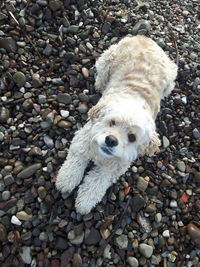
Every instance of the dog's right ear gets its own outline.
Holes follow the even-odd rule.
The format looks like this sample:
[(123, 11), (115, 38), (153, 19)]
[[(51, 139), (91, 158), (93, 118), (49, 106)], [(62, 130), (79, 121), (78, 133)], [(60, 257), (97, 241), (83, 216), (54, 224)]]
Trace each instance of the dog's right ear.
[(104, 105), (103, 101), (99, 101), (98, 103), (89, 110), (88, 115), (89, 119), (93, 122), (97, 121), (100, 118), (105, 114), (105, 103)]

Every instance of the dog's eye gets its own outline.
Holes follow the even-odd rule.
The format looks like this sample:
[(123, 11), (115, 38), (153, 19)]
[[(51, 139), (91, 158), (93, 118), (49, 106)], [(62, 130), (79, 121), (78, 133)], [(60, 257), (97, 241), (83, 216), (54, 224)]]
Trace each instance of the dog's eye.
[(113, 126), (117, 125), (116, 124), (115, 120), (111, 120), (110, 123), (110, 127)]
[(128, 134), (128, 138), (129, 142), (135, 142), (136, 140), (136, 138), (135, 134)]

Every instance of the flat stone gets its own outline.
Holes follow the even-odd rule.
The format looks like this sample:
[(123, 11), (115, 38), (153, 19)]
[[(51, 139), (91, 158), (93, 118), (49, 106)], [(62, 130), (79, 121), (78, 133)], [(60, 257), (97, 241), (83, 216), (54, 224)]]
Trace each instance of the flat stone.
[(141, 34), (145, 34), (151, 30), (151, 25), (149, 21), (145, 20), (139, 20), (137, 24), (133, 27), (132, 32), (133, 35)]
[(73, 256), (72, 265), (74, 267), (81, 267), (82, 265), (82, 259), (79, 253), (75, 253)]
[(84, 232), (82, 232), (82, 233), (78, 235), (74, 238), (70, 240), (70, 243), (74, 245), (78, 245), (82, 244), (84, 237)]
[(15, 206), (16, 202), (17, 204), (17, 199), (16, 198), (12, 198), (6, 201), (0, 202), (0, 210), (6, 211), (14, 206)]
[(165, 136), (164, 135), (162, 139), (163, 143), (163, 147), (166, 148), (170, 145), (169, 139)]
[(24, 86), (26, 82), (26, 75), (25, 77), (24, 73), (21, 72), (17, 72), (13, 75), (13, 79), (16, 85), (20, 88)]
[(8, 52), (16, 53), (17, 51), (17, 45), (15, 40), (11, 37), (0, 37), (0, 48), (3, 48)]
[(30, 247), (26, 246), (22, 246), (24, 247), (21, 247), (22, 251), (20, 254), (20, 255), (22, 259), (25, 264), (31, 264), (32, 259), (31, 252), (31, 251)]
[(4, 177), (4, 182), (6, 186), (8, 186), (14, 183), (15, 181), (14, 176), (13, 178), (12, 174), (9, 174)]
[(150, 258), (152, 256), (153, 252), (153, 247), (144, 243), (143, 243), (139, 245), (139, 250), (142, 255), (146, 258)]
[(32, 215), (27, 214), (25, 211), (21, 211), (17, 212), (16, 216), (19, 220), (26, 221), (31, 221), (32, 219)]
[(198, 129), (196, 128), (192, 130), (194, 131), (192, 132), (195, 139), (198, 139), (196, 140), (200, 139), (200, 133)]
[(70, 104), (72, 100), (70, 95), (66, 93), (59, 93), (57, 96), (58, 103), (59, 102), (65, 104)]
[(3, 242), (7, 241), (7, 231), (4, 225), (0, 225), (0, 241)]
[(68, 248), (68, 244), (67, 240), (61, 237), (58, 237), (56, 241), (56, 243), (55, 248), (61, 250), (66, 250), (64, 249)]
[(128, 256), (127, 261), (131, 267), (138, 267), (138, 263), (139, 264), (137, 259), (134, 257), (129, 257)]
[(101, 236), (98, 230), (92, 227), (88, 235), (85, 239), (84, 243), (87, 245), (94, 245), (99, 243), (101, 239)]
[(135, 197), (134, 195), (131, 201), (131, 208), (133, 212), (137, 212), (142, 209), (145, 205), (145, 203), (146, 203), (144, 199), (140, 194), (136, 194)]
[(36, 171), (42, 167), (41, 163), (38, 163), (34, 164), (26, 168), (19, 173), (18, 172), (17, 178), (21, 179), (25, 179), (31, 177), (34, 173), (35, 175)]
[(116, 243), (120, 250), (121, 249), (127, 249), (128, 243), (128, 239), (127, 235), (123, 234), (122, 234), (116, 238)]
[(0, 110), (0, 123), (4, 123), (7, 122), (8, 118), (9, 120), (10, 114), (10, 110), (4, 107), (1, 107)]
[(38, 88), (42, 86), (43, 84), (42, 80), (40, 79), (40, 75), (36, 73), (34, 75), (33, 73), (32, 80), (32, 84), (34, 88)]
[(15, 216), (13, 215), (11, 219), (11, 223), (19, 226), (22, 224), (20, 220)]
[(145, 191), (147, 189), (148, 185), (148, 181), (146, 181), (143, 177), (139, 176), (137, 182), (137, 188), (142, 191)]
[(178, 170), (182, 171), (180, 172), (185, 172), (186, 168), (186, 166), (184, 162), (182, 161), (177, 161), (177, 166)]
[(195, 225), (191, 223), (187, 225), (187, 230), (190, 237), (195, 243), (198, 249), (199, 247), (200, 249), (200, 228)]
[(50, 56), (52, 52), (52, 45), (48, 43), (47, 44), (44, 50), (43, 49), (43, 54), (46, 56)]
[(49, 2), (49, 6), (52, 11), (54, 12), (62, 8), (63, 7), (63, 3), (59, 0), (50, 0)]

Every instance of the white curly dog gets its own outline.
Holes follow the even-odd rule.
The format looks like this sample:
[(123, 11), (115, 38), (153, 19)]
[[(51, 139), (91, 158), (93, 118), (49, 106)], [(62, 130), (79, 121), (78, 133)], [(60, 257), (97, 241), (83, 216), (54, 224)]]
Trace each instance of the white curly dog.
[(156, 116), (160, 108), (160, 100), (169, 94), (174, 87), (177, 74), (177, 67), (154, 41), (146, 37), (140, 35), (132, 37), (126, 37), (117, 44), (113, 45), (103, 53), (96, 63), (97, 75), (95, 85), (96, 89), (103, 94), (100, 100), (89, 112), (89, 119), (85, 126), (77, 132), (70, 146), (67, 158), (58, 173), (56, 184), (57, 189), (63, 193), (72, 191), (81, 181), (84, 175), (85, 170), (89, 161), (92, 160), (95, 165), (85, 176), (82, 184), (79, 186), (78, 193), (75, 203), (76, 211), (82, 214), (87, 214), (103, 197), (107, 189), (128, 169), (130, 165), (138, 156), (146, 154), (153, 155), (158, 149), (160, 141), (156, 132), (155, 121)]

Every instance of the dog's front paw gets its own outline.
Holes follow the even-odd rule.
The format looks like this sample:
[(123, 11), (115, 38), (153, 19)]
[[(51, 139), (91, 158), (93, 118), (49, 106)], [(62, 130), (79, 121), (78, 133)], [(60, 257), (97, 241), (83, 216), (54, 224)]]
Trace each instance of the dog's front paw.
[(70, 184), (72, 183), (69, 183), (69, 178), (65, 176), (58, 175), (56, 181), (56, 188), (62, 193), (64, 193), (69, 192), (67, 193), (73, 192), (71, 191), (75, 188)]
[(75, 204), (75, 206), (77, 213), (81, 213), (79, 214), (84, 215), (90, 213), (90, 212), (94, 206), (90, 203), (87, 201), (81, 200), (83, 201), (79, 201), (79, 200), (77, 197)]

